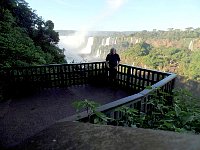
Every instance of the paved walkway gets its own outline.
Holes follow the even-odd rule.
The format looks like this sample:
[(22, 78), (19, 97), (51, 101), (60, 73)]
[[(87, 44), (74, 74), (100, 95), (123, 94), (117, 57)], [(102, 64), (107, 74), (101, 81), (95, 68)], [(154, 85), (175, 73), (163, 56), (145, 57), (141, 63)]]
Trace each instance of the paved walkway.
[(19, 143), (23, 140), (48, 127), (53, 124), (57, 121), (64, 118), (75, 114), (75, 110), (72, 106), (73, 101), (86, 99), (95, 101), (101, 104), (105, 104), (129, 95), (128, 93), (122, 90), (112, 88), (108, 87), (97, 87), (90, 85), (85, 86), (76, 86), (68, 88), (60, 88), (46, 89), (37, 93), (33, 95), (22, 98), (17, 98), (4, 103), (0, 103), (0, 149), (3, 147), (9, 147), (15, 145)]

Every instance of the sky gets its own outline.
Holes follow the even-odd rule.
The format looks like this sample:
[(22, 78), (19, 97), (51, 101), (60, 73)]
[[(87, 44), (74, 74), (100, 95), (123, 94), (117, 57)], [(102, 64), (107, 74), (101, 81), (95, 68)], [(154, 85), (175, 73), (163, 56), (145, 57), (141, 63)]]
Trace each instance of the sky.
[(36, 14), (41, 17), (46, 21), (51, 19), (54, 23), (54, 30), (82, 30), (109, 31), (140, 31), (145, 30), (152, 31), (153, 29), (162, 30), (168, 30), (169, 28), (180, 29), (184, 30), (185, 28), (190, 27), (196, 28), (200, 27), (200, 0), (25, 0), (33, 10), (36, 10)]

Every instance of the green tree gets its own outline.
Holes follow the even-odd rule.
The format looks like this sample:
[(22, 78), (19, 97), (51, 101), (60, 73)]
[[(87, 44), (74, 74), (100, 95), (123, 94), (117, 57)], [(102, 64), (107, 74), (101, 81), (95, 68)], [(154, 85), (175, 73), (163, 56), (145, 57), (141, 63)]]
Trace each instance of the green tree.
[(34, 65), (39, 64), (43, 64), (47, 62), (43, 59), (44, 54), (40, 48), (35, 46), (34, 43), (26, 34), (21, 28), (15, 26), (15, 20), (9, 10), (5, 10), (2, 16), (2, 20), (0, 22), (0, 51), (1, 49), (0, 57), (0, 61), (1, 67), (20, 66)]
[(65, 62), (63, 51), (56, 46), (59, 41), (59, 37), (58, 33), (54, 31), (54, 26), (53, 22), (49, 20), (45, 22), (42, 18), (37, 15), (28, 5), (28, 3), (23, 0), (2, 0), (0, 3), (0, 45), (1, 55), (0, 53), (1, 61), (0, 59), (1, 66), (14, 66), (35, 65), (49, 63), (61, 63)]

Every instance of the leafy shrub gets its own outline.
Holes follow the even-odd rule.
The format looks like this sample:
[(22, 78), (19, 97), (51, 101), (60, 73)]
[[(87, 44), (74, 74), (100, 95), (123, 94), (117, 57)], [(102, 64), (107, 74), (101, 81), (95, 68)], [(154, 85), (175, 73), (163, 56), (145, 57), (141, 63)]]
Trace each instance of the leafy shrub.
[[(146, 103), (153, 108), (150, 112), (146, 113), (140, 112), (136, 109), (124, 106), (120, 107), (114, 110), (121, 114), (119, 118), (115, 119), (106, 117), (106, 115), (100, 112), (96, 111), (98, 104), (92, 101), (85, 100), (81, 101), (77, 101), (73, 104), (78, 110), (83, 109), (87, 110), (88, 114), (88, 120), (93, 123), (108, 124), (119, 126), (138, 127), (143, 128), (158, 129), (179, 132), (185, 132), (200, 133), (200, 109), (196, 102), (198, 100), (192, 96), (187, 90), (181, 89), (177, 89), (173, 91), (173, 105), (167, 105), (167, 98), (162, 94), (167, 94), (159, 90), (156, 93), (152, 94), (152, 98)], [(94, 114), (93, 118), (90, 117)]]

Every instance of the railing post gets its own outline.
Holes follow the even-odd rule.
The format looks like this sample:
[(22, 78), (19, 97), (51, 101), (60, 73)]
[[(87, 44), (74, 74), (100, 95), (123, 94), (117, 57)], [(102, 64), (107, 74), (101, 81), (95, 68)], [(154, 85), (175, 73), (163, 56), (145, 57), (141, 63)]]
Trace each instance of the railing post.
[(105, 77), (105, 82), (109, 81), (109, 75), (108, 74), (109, 72), (106, 66), (106, 65), (105, 61), (103, 64), (102, 62), (102, 72)]
[(131, 71), (131, 67), (128, 67), (127, 70), (127, 75), (126, 82), (126, 86), (129, 90), (130, 84), (130, 79)]

